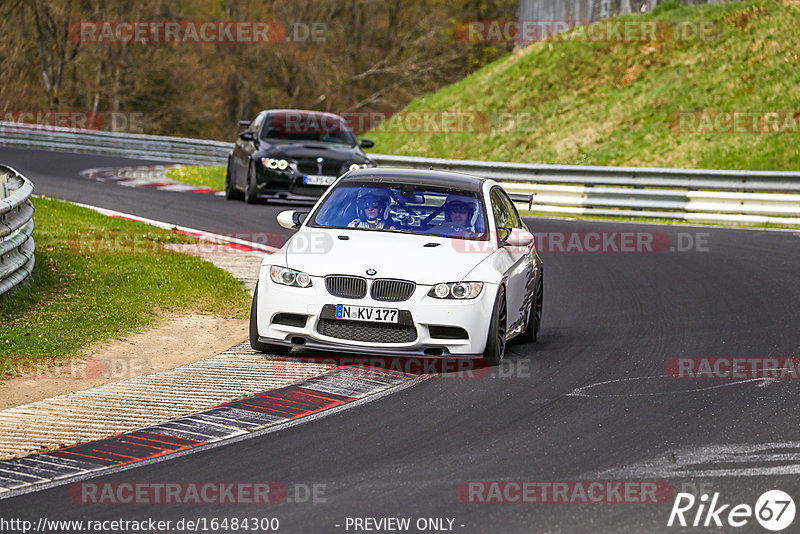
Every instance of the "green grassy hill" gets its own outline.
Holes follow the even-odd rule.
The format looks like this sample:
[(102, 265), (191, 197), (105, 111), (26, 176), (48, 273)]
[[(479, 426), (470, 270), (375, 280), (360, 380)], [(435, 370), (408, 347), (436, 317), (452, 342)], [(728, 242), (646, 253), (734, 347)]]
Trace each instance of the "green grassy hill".
[[(592, 43), (578, 35), (537, 42), (486, 67), (459, 82), (437, 92), (416, 99), (403, 111), (424, 113), (440, 111), (485, 112), (495, 124), (485, 131), (446, 133), (409, 133), (385, 123), (366, 136), (376, 141), (376, 152), (423, 156), (556, 164), (604, 165), (783, 170), (800, 170), (800, 0), (761, 1), (681, 7), (669, 1), (647, 15), (629, 15), (616, 20), (659, 21), (655, 39), (637, 41), (611, 40)], [(669, 28), (689, 28), (686, 23), (707, 23), (710, 30), (700, 37), (680, 39)], [(724, 113), (737, 112), (741, 133), (719, 132), (713, 121), (719, 121), (720, 130), (731, 124)], [(750, 111), (765, 119), (753, 130)], [(682, 126), (680, 112), (700, 113), (689, 117)]]

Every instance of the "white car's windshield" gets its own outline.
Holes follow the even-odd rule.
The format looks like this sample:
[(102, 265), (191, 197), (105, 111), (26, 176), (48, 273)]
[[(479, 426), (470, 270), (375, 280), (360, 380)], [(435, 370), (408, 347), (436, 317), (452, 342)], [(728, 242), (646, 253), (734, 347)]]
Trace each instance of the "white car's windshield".
[(336, 187), (312, 215), (309, 226), (320, 228), (351, 228), (378, 231), (390, 231), (449, 237), (474, 240), (488, 240), (485, 222), (485, 211), (481, 196), (477, 193), (425, 186), (415, 186), (395, 184), (366, 184), (348, 182)]

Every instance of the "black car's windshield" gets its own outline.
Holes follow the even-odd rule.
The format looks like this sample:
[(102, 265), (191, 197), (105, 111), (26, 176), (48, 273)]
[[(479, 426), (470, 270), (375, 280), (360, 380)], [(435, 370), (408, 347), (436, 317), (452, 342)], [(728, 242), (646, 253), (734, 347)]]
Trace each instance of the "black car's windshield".
[(261, 138), (273, 144), (282, 144), (300, 142), (322, 143), (352, 146), (357, 144), (356, 138), (341, 118), (334, 115), (300, 111), (287, 111), (268, 115), (261, 130)]
[(430, 186), (407, 186), (396, 184), (384, 184), (347, 182), (336, 187), (312, 215), (309, 226), (320, 228), (352, 228), (376, 231), (390, 231), (476, 240), (487, 240), (485, 211), (481, 196), (477, 193)]

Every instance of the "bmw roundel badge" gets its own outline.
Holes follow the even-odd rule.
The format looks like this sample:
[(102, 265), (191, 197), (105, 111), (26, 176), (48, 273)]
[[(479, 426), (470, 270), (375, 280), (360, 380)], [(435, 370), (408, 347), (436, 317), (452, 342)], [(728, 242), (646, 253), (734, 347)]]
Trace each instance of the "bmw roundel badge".
[(372, 276), (374, 276), (377, 272), (375, 269), (371, 268), (370, 268), (366, 270), (366, 274)]

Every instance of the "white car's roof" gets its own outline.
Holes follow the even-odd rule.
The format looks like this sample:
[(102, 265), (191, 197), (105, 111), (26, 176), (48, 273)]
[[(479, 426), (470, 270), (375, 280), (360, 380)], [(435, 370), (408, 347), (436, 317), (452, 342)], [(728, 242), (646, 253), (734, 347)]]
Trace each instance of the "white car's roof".
[(342, 178), (340, 183), (368, 181), (402, 185), (423, 186), (443, 187), (473, 192), (480, 192), (486, 179), (470, 175), (451, 172), (427, 170), (394, 168), (368, 168), (351, 171)]

